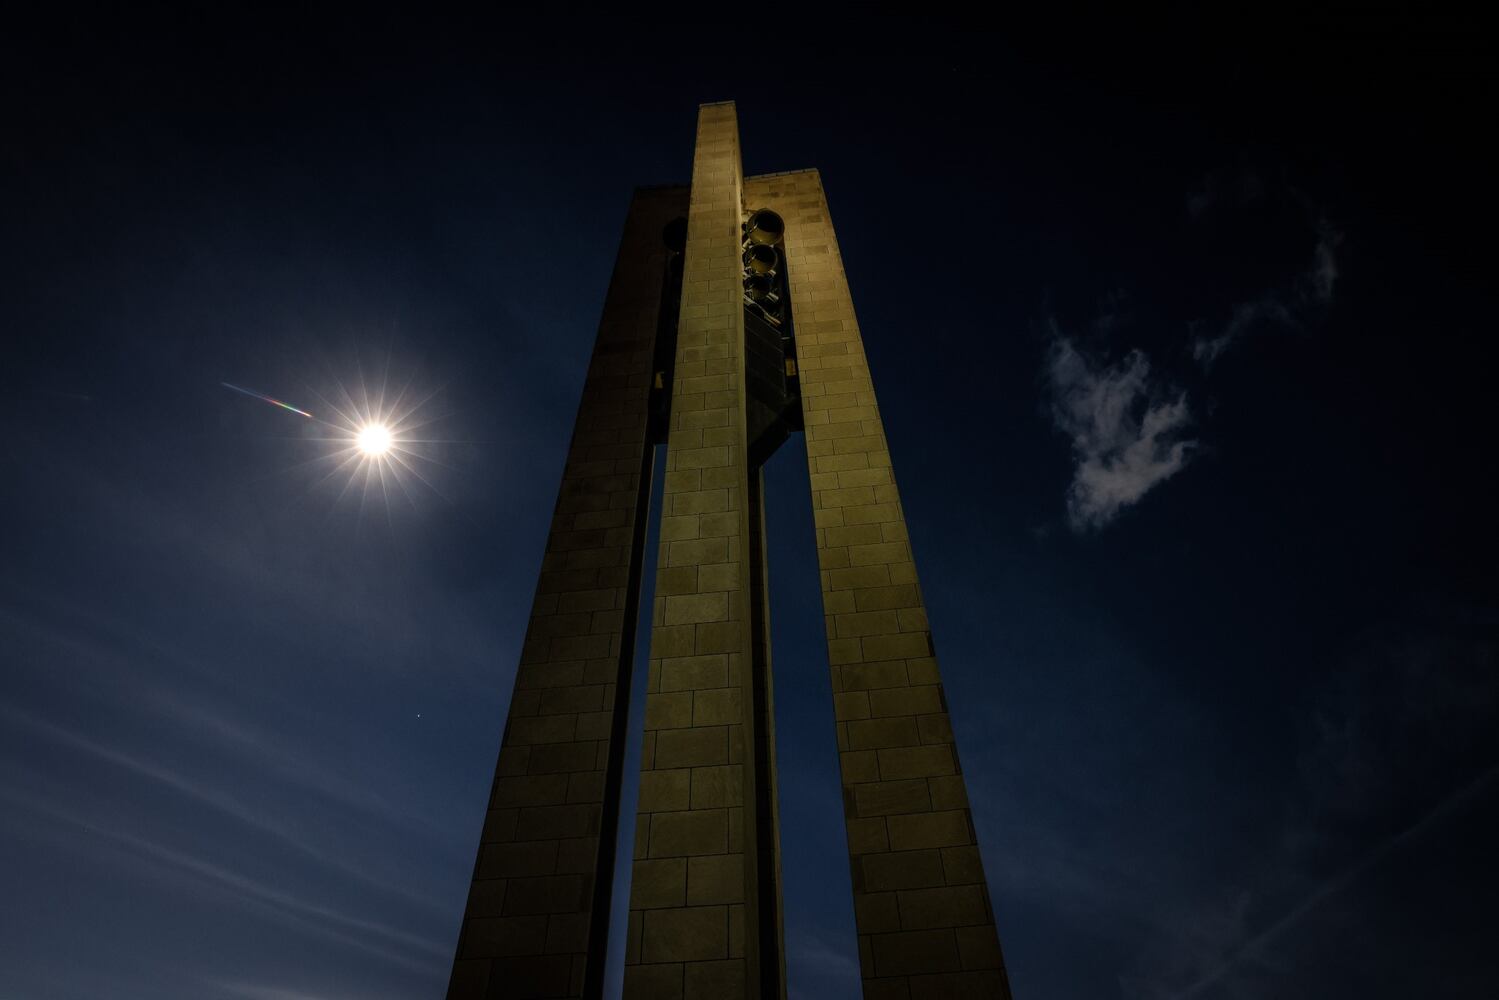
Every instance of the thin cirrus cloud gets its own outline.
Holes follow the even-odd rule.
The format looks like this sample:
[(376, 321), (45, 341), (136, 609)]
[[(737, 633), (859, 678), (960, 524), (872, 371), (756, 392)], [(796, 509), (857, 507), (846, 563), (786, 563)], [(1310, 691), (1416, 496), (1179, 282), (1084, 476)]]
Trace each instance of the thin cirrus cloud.
[(118, 823), (105, 826), (16, 790), (0, 788), (0, 795), (14, 809), (92, 837), (100, 843), (123, 851), (126, 855), (190, 877), (206, 888), (223, 892), (248, 905), (259, 905), (264, 913), (315, 932), (390, 963), (424, 973), (438, 972), (447, 953), (442, 943), (405, 930), (314, 902), (234, 871), (213, 860), (171, 847), (156, 840), (120, 829)]
[(1052, 392), (1052, 415), (1056, 428), (1070, 437), (1073, 451), (1073, 477), (1067, 492), (1067, 515), (1070, 526), (1077, 534), (1102, 528), (1155, 487), (1185, 468), (1196, 442), (1185, 435), (1194, 422), (1185, 394), (1152, 377), (1149, 360), (1144, 353), (1136, 349), (1115, 365), (1097, 364), (1086, 357), (1067, 338), (1054, 334), (1047, 372)]
[[(211, 979), (204, 981), (202, 985), (222, 997), (238, 1000), (335, 1000), (348, 995), (343, 988), (324, 988), (290, 987), (237, 980)], [(401, 1000), (405, 995), (391, 993), (374, 996), (366, 992), (361, 992), (361, 1000)]]
[(1322, 883), (1257, 935), (1243, 942), (1215, 966), (1182, 990), (1171, 995), (1171, 1000), (1192, 1000), (1221, 982), (1246, 960), (1262, 956), (1266, 949), (1323, 904), (1351, 887), (1391, 855), (1459, 816), (1466, 809), (1489, 794), (1499, 782), (1499, 765), (1494, 765), (1445, 797), (1413, 823), (1379, 843), (1338, 874)]
[(101, 744), (49, 722), (28, 716), (0, 703), (0, 716), (10, 725), (27, 729), (35, 736), (66, 746), (170, 789), (233, 820), (330, 870), (334, 870), (372, 889), (404, 898), (434, 910), (440, 910), (436, 901), (417, 896), (404, 887), (374, 878), (360, 868), (313, 844), (299, 831), (257, 810), (213, 784), (193, 779), (165, 767)]
[(1343, 241), (1343, 233), (1322, 216), (1316, 223), (1316, 239), (1310, 265), (1285, 287), (1268, 291), (1254, 299), (1234, 304), (1228, 322), (1216, 333), (1195, 338), (1192, 343), (1193, 358), (1208, 371), (1228, 348), (1253, 332), (1272, 325), (1296, 328), (1310, 310), (1331, 303), (1340, 274), (1338, 250)]
[(1260, 324), (1272, 322), (1287, 325), (1295, 324), (1293, 314), (1279, 296), (1272, 294), (1253, 300), (1236, 304), (1228, 322), (1219, 333), (1210, 337), (1198, 337), (1192, 344), (1193, 358), (1205, 368), (1210, 368), (1229, 347)]

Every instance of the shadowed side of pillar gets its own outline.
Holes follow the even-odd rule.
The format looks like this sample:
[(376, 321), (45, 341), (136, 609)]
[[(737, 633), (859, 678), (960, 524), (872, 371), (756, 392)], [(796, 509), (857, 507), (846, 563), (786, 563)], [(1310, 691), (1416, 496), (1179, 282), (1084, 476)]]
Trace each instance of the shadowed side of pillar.
[(516, 677), (448, 992), (450, 1000), (598, 996), (601, 990), (619, 808), (620, 776), (650, 484), (649, 397), (667, 250), (660, 234), (669, 221), (687, 212), (686, 188), (639, 189), (632, 200), (587, 374)]

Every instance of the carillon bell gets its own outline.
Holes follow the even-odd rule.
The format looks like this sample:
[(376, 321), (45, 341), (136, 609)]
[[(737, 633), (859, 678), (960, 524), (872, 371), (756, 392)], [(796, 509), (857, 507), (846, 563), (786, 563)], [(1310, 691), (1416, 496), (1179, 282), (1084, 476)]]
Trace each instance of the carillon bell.
[(744, 254), (744, 264), (747, 270), (755, 274), (766, 274), (777, 270), (779, 263), (779, 255), (772, 245), (765, 244), (751, 244)]
[(768, 307), (773, 306), (779, 302), (779, 297), (776, 292), (775, 283), (772, 277), (766, 274), (753, 274), (744, 281), (746, 297), (756, 304)]
[(745, 226), (745, 240), (750, 245), (774, 247), (781, 242), (785, 231), (785, 223), (777, 213), (768, 209), (761, 209), (752, 214)]
[(776, 213), (767, 208), (752, 212), (743, 226), (744, 235), (742, 249), (744, 296), (746, 307), (750, 308), (773, 327), (779, 327), (783, 321), (781, 255), (776, 248), (783, 240), (785, 227), (784, 220)]

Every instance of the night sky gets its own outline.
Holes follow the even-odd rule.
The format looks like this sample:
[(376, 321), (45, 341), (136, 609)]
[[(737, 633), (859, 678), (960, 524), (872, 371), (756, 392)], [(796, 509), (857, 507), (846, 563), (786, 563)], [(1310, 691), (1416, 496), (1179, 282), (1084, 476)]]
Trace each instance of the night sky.
[[(821, 170), (872, 368), (934, 630), (1012, 984), (1020, 1000), (1499, 996), (1499, 498), (1495, 494), (1495, 46), (1476, 20), (1412, 20), (1373, 9), (1338, 16), (1019, 20), (987, 29), (870, 20), (814, 29), (785, 4), (747, 21), (657, 31), (640, 21), (422, 21), (381, 13), (143, 15), (8, 29), (0, 44), (0, 456), (0, 998), (412, 999), (442, 996), (566, 444), (632, 187), (688, 180), (697, 104), (737, 100), (746, 172)], [(767, 466), (788, 960), (793, 998), (856, 998), (859, 989), (804, 449), (795, 436)], [(223, 387), (248, 386), (319, 416), (382, 392), (411, 414), (409, 474), (386, 490), (337, 460), (348, 442), (322, 424)]]

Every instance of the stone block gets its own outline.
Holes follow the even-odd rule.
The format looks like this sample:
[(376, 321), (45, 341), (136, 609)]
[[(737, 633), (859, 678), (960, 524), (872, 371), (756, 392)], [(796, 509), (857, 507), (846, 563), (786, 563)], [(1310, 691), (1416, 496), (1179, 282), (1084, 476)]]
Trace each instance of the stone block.
[(996, 930), (987, 919), (979, 925), (956, 928), (955, 932), (963, 968), (967, 970), (997, 970), (1003, 968), (1003, 960)]
[[(643, 965), (639, 964), (628, 964), (624, 971), (622, 994), (623, 1000), (683, 1000), (683, 967), (680, 963)], [(632, 960), (627, 955), (627, 963)]]
[(495, 959), (492, 964), (489, 987), (490, 997), (550, 997), (563, 996), (570, 987), (572, 976), (572, 963), (570, 955), (551, 956), (518, 956)]
[(944, 875), (940, 852), (935, 850), (896, 852), (866, 855), (859, 859), (857, 870), (862, 877), (864, 890), (871, 892), (943, 886)]
[[(495, 780), (495, 794), (492, 801), (499, 808), (529, 805), (557, 805), (567, 801), (567, 774), (536, 774), (532, 775), (503, 775)], [(588, 763), (593, 763), (591, 754)]]
[(741, 705), (739, 688), (718, 688), (706, 690), (698, 690), (692, 693), (692, 725), (697, 726), (713, 726), (743, 723), (743, 710)]
[(901, 632), (899, 613), (895, 611), (870, 611), (835, 615), (836, 634), (839, 638), (870, 636)]
[(555, 874), (586, 874), (592, 872), (597, 861), (598, 851), (598, 837), (560, 838), (554, 842), (559, 846), (555, 870)]
[(926, 633), (902, 633), (890, 635), (867, 636), (861, 640), (863, 659), (867, 662), (929, 656), (931, 651)]
[[(669, 625), (694, 624), (702, 622), (722, 621), (728, 619), (728, 594), (722, 592), (693, 595), (678, 595), (666, 597), (664, 624)], [(689, 543), (673, 543), (678, 545)]]
[(726, 853), (729, 849), (727, 809), (708, 809), (683, 812), (657, 813), (650, 816), (649, 854), (652, 858), (698, 856)]
[(646, 963), (669, 962), (693, 962), (728, 958), (728, 920), (726, 906), (702, 906), (645, 911), (643, 916), (642, 959)]
[(863, 983), (863, 991), (862, 1000), (911, 1000), (907, 977), (886, 977), (884, 978), (866, 978)]
[[(745, 581), (741, 579), (741, 564), (735, 560), (721, 563), (704, 565), (698, 568), (698, 590), (702, 592), (719, 591), (730, 591), (744, 589)], [(700, 652), (712, 651), (699, 648)]]
[[(729, 621), (696, 624), (694, 628), (695, 652), (700, 656), (738, 652), (748, 643), (744, 623)], [(718, 686), (705, 679), (684, 683), (682, 687), (709, 687)], [(737, 573), (738, 564), (725, 564), (721, 567), (703, 567), (705, 573), (708, 569), (731, 568)]]
[(950, 744), (954, 742), (949, 716), (944, 712), (921, 716), (918, 720), (918, 724), (922, 742), (928, 744)]
[(889, 846), (883, 816), (865, 819), (851, 818), (846, 819), (846, 829), (850, 856), (888, 852)]
[(667, 692), (683, 692), (699, 689), (724, 688), (727, 684), (728, 656), (722, 653), (667, 658), (661, 661), (661, 690)]
[(739, 763), (720, 766), (698, 767), (691, 770), (691, 808), (698, 809), (738, 807), (742, 805), (743, 769)]
[(842, 780), (845, 785), (854, 785), (867, 782), (878, 782), (881, 777), (876, 751), (863, 750), (840, 752), (840, 764)]
[(897, 900), (897, 892), (858, 893), (855, 898), (855, 913), (857, 925), (862, 934), (898, 931), (902, 929), (901, 918), (901, 910)]
[(607, 740), (612, 736), (612, 712), (579, 713), (576, 717), (575, 737), (579, 740)]
[(961, 886), (905, 890), (898, 893), (900, 929), (928, 929), (983, 924), (989, 921), (985, 896), (980, 885)]
[(509, 745), (532, 745), (550, 743), (574, 742), (576, 738), (577, 723), (575, 715), (519, 717), (511, 715), (507, 728), (507, 740)]
[(491, 809), (486, 814), (481, 833), (481, 843), (515, 840), (515, 831), (519, 812), (515, 809)]
[(691, 769), (680, 769), (652, 770), (640, 772), (638, 807), (639, 812), (657, 812), (683, 810), (689, 808)]
[(926, 780), (918, 779), (895, 781), (877, 781), (853, 785), (853, 797), (857, 815), (861, 818), (919, 813), (929, 813), (931, 806)]
[(979, 849), (975, 844), (945, 848), (941, 852), (946, 883), (952, 885), (983, 882), (983, 875)]
[(547, 840), (598, 835), (599, 809), (595, 804), (568, 804), (556, 806), (529, 807), (518, 810), (514, 828), (514, 840)]
[(545, 949), (547, 954), (579, 953), (586, 951), (590, 913), (580, 912), (555, 913), (548, 916)]
[(745, 1000), (746, 972), (743, 961), (739, 959), (729, 959), (721, 961), (702, 961), (685, 964), (685, 1000)]
[(728, 763), (728, 743), (726, 727), (663, 730), (656, 734), (655, 763), (656, 768), (674, 768), (724, 764)]
[[(934, 810), (943, 811), (968, 809), (969, 802), (961, 775), (954, 773), (946, 776), (934, 776), (928, 778), (928, 786)], [(950, 752), (950, 748), (931, 747), (925, 749), (932, 750), (946, 749)]]
[(527, 876), (549, 875), (554, 872), (558, 850), (557, 841), (538, 841), (514, 842), (482, 845), (475, 875), (478, 879), (497, 879)]
[(686, 858), (674, 858), (639, 860), (633, 863), (630, 885), (630, 908), (636, 910), (666, 907), (680, 907), (686, 903), (687, 873)]
[(887, 780), (937, 776), (954, 775), (956, 769), (950, 746), (908, 746), (895, 749), (878, 749), (879, 774)]
[(874, 717), (929, 714), (940, 712), (944, 709), (938, 685), (913, 685), (903, 689), (879, 691), (870, 695), (870, 714)]
[(861, 691), (854, 692), (838, 692), (834, 696), (835, 720), (844, 721), (869, 718), (871, 713), (869, 693)]
[(506, 891), (504, 910), (506, 915), (547, 914), (580, 910), (587, 904), (590, 879), (583, 875), (571, 874), (509, 879)]
[(962, 968), (954, 933), (950, 930), (924, 930), (872, 935), (871, 941), (876, 975), (909, 975), (927, 973), (955, 972)]
[(505, 912), (505, 879), (474, 879), (469, 888), (468, 906), (465, 910), (465, 916), (498, 916)]
[(903, 716), (887, 718), (851, 721), (847, 723), (849, 748), (854, 750), (912, 746), (919, 743), (915, 717)]
[(447, 1000), (485, 1000), (488, 985), (490, 962), (483, 959), (465, 959), (460, 955), (453, 968), (446, 996)]
[(529, 748), (528, 771), (531, 775), (548, 775), (597, 770), (597, 741), (579, 741), (581, 742), (544, 744)]
[(489, 958), (524, 955), (538, 955), (544, 953), (547, 918), (544, 914), (521, 917), (502, 917), (471, 919), (466, 925), (464, 939), (464, 958)]
[[(656, 594), (663, 597), (684, 594), (692, 594), (698, 592), (698, 579), (699, 567), (692, 565), (682, 566), (660, 566), (657, 571), (656, 584)], [(655, 653), (652, 655), (681, 655), (677, 653)], [(688, 653), (692, 651), (690, 645), (681, 652)]]
[(740, 903), (744, 901), (745, 878), (744, 856), (740, 854), (719, 855), (690, 857), (687, 862), (687, 904), (692, 905), (702, 905)]
[(687, 690), (679, 691), (668, 690), (660, 693), (652, 693), (647, 696), (644, 720), (646, 730), (661, 730), (689, 728), (692, 724), (693, 706), (693, 693)]
[(896, 851), (961, 846), (973, 843), (966, 809), (918, 814), (890, 815), (887, 820), (892, 849)]

